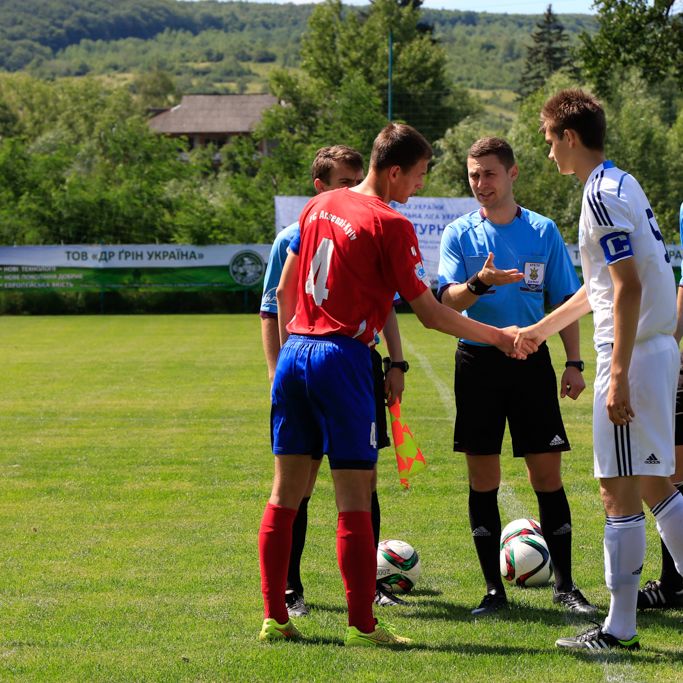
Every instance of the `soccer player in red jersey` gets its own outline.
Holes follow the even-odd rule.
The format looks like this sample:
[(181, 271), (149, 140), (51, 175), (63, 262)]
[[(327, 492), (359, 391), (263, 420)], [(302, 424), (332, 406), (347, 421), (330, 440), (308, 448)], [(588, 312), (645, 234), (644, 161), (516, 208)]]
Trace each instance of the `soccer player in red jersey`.
[[(271, 429), (275, 468), (273, 487), (259, 530), (259, 550), (265, 614), (260, 640), (298, 639), (301, 635), (288, 616), (284, 597), (292, 524), (311, 470), (311, 454), (321, 450), (328, 455), (338, 507), (337, 553), (349, 610), (345, 645), (373, 646), (410, 643), (373, 618), (372, 606), (375, 590), (376, 559), (370, 513), (372, 472), (377, 460), (375, 410), (370, 349), (376, 333), (385, 323), (396, 291), (409, 303), (424, 326), (493, 345), (512, 354), (515, 328), (503, 330), (470, 320), (438, 302), (431, 292), (412, 223), (386, 203), (393, 200), (403, 203), (422, 187), (432, 153), (430, 145), (415, 129), (403, 124), (388, 124), (375, 139), (367, 178), (358, 186), (322, 193), (308, 202), (300, 217), (300, 245), (293, 241), (289, 248), (300, 256), (287, 262), (278, 289), (279, 320), (287, 323), (272, 389)], [(520, 358), (537, 348), (531, 343), (520, 350)], [(293, 273), (292, 261), (299, 266)]]

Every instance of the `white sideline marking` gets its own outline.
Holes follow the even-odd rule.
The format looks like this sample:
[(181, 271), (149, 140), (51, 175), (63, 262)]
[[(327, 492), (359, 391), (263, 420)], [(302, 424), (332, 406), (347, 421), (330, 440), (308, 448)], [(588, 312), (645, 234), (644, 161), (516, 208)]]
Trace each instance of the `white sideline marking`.
[(643, 681), (642, 677), (638, 676), (633, 666), (629, 662), (619, 663), (613, 663), (606, 660), (603, 664), (603, 674), (604, 680), (608, 683), (640, 683)]
[(532, 517), (536, 519), (538, 513), (535, 510), (534, 514), (529, 514), (520, 500), (516, 495), (513, 488), (502, 479), (499, 489), (498, 498), (500, 505), (505, 514), (501, 515), (502, 528), (508, 523), (504, 520), (507, 518), (508, 522), (516, 519)]
[[(428, 358), (417, 350), (405, 335), (401, 332), (402, 342), (411, 357), (415, 358), (424, 374), (433, 384), (452, 424), (455, 418), (455, 405), (452, 387), (446, 384), (435, 371)], [(529, 516), (520, 500), (516, 495), (513, 488), (502, 480), (499, 490), (499, 503), (503, 513), (502, 526), (506, 525), (505, 518), (509, 521)], [(534, 513), (533, 518), (538, 514)]]

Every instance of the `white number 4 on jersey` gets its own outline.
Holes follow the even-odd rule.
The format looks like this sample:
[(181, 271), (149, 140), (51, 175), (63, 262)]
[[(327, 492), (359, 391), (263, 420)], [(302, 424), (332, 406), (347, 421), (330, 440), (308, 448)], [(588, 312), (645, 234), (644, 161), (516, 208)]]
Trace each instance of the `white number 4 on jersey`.
[(329, 268), (332, 255), (334, 248), (334, 244), (330, 238), (323, 238), (312, 259), (310, 266), (308, 275), (305, 286), (305, 292), (312, 295), (316, 305), (320, 306), (327, 297), (328, 299), (329, 291), (326, 285), (329, 273)]

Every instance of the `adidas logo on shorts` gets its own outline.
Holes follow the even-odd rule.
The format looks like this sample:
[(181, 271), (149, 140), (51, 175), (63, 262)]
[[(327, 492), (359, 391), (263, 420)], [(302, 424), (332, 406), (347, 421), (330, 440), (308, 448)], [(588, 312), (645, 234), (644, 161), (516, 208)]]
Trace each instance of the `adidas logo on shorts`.
[(564, 444), (565, 442), (559, 435), (555, 435), (555, 437), (550, 441), (549, 445), (552, 446), (556, 446)]
[(660, 462), (657, 458), (653, 452), (647, 459), (644, 460), (645, 464), (660, 464)]

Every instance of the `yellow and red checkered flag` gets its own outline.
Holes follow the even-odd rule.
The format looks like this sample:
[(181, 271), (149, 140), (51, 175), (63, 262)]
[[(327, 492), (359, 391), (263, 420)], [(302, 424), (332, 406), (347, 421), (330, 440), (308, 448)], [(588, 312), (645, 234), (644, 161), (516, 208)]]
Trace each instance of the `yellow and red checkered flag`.
[(393, 441), (396, 455), (398, 471), (401, 485), (406, 489), (410, 487), (409, 478), (426, 468), (426, 460), (416, 443), (413, 435), (409, 427), (401, 417), (400, 402), (396, 399), (389, 408)]

